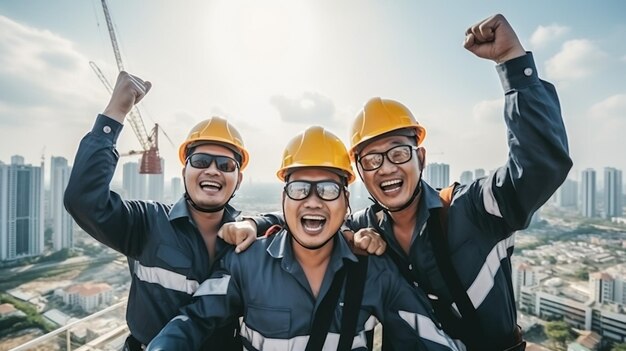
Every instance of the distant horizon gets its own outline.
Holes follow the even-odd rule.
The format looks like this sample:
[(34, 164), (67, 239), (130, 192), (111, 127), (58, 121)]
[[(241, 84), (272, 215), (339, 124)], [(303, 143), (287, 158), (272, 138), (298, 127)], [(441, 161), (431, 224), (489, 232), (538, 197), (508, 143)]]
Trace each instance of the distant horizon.
[[(154, 86), (139, 107), (147, 131), (157, 122), (165, 134), (159, 136), (161, 156), (165, 159), (165, 178), (181, 174), (176, 150), (194, 124), (213, 115), (226, 116), (240, 131), (252, 158), (245, 176), (256, 181), (272, 181), (286, 140), (313, 124), (324, 126), (348, 144), (350, 123), (366, 101), (374, 95), (397, 100), (406, 105), (427, 130), (427, 163), (442, 162), (451, 165), (450, 174), (457, 178), (463, 170), (479, 168), (490, 170), (505, 164), (507, 157), (506, 130), (502, 115), (504, 94), (493, 62), (477, 58), (461, 46), (466, 28), (490, 15), (501, 12), (512, 25), (525, 49), (533, 53), (539, 76), (557, 86), (574, 165), (570, 176), (577, 180), (582, 169), (608, 166), (626, 170), (626, 160), (618, 150), (626, 150), (626, 139), (621, 136), (626, 127), (626, 47), (622, 44), (626, 34), (626, 1), (608, 0), (601, 3), (566, 1), (496, 2), (483, 0), (456, 3), (452, 13), (449, 4), (440, 2), (382, 2), (373, 0), (332, 2), (274, 0), (208, 1), (193, 0), (184, 2), (122, 0), (107, 0), (126, 70), (152, 82)], [(0, 160), (8, 160), (15, 149), (31, 163), (38, 164), (40, 156), (60, 155), (72, 162), (78, 145), (108, 101), (109, 95), (88, 62), (95, 62), (109, 82), (114, 82), (117, 70), (100, 1), (63, 0), (51, 2), (22, 0), (0, 2), (0, 79), (4, 83), (0, 89)], [(119, 152), (141, 149), (131, 127), (124, 127), (116, 144)]]

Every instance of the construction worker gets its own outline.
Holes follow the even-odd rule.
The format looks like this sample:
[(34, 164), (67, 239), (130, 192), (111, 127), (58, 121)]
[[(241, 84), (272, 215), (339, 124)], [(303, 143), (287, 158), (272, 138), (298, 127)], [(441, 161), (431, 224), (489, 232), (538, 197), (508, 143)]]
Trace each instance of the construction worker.
[(195, 293), (193, 304), (182, 309), (182, 314), (174, 318), (148, 346), (148, 350), (194, 350), (223, 323), (243, 317), (241, 334), (244, 349), (252, 350), (367, 350), (366, 334), (379, 320), (390, 330), (390, 342), (404, 350), (457, 350), (455, 344), (437, 325), (432, 316), (432, 309), (424, 293), (411, 287), (401, 276), (393, 263), (386, 257), (354, 256), (342, 235), (338, 235), (349, 206), (347, 185), (355, 179), (346, 147), (336, 136), (320, 127), (310, 127), (289, 142), (283, 153), (282, 164), (277, 173), (278, 178), (285, 183), (282, 199), (285, 227), (274, 235), (258, 240), (245, 252), (236, 255), (232, 250), (221, 259), (222, 270), (213, 274)]
[[(185, 189), (185, 195), (173, 206), (150, 201), (124, 200), (116, 193), (110, 190), (110, 184), (119, 156), (115, 148), (126, 115), (150, 90), (151, 84), (125, 72), (120, 72), (108, 106), (96, 119), (93, 129), (81, 140), (65, 196), (65, 207), (79, 225), (95, 239), (127, 256), (132, 279), (127, 309), (127, 321), (130, 332), (124, 350), (142, 350), (178, 311), (180, 307), (189, 303), (201, 282), (209, 277), (214, 263), (224, 254), (227, 246), (216, 234), (222, 223), (234, 221), (240, 213), (228, 204), (242, 181), (242, 172), (250, 160), (238, 130), (223, 118), (213, 117), (198, 123), (191, 131), (179, 150)], [(221, 327), (207, 345), (222, 350), (241, 350), (237, 321)]]
[[(507, 162), (487, 177), (478, 179), (471, 184), (449, 188), (441, 194), (422, 179), (427, 152), (422, 146), (427, 131), (417, 122), (408, 108), (397, 101), (375, 98), (367, 102), (352, 124), (350, 154), (367, 189), (375, 201), (374, 205), (350, 216), (345, 225), (355, 232), (374, 230), (383, 235), (389, 247), (386, 251), (408, 281), (425, 290), (445, 331), (451, 336), (461, 340), (467, 350), (523, 350), (525, 345), (518, 327), (516, 309), (511, 280), (511, 257), (514, 245), (514, 233), (527, 227), (535, 211), (546, 202), (565, 179), (572, 165), (568, 152), (568, 144), (555, 87), (538, 78), (532, 54), (525, 51), (511, 26), (502, 15), (494, 15), (467, 29), (464, 47), (479, 57), (494, 60), (505, 94), (504, 116), (507, 127), (509, 150)], [(254, 218), (260, 231), (277, 220), (276, 216)], [(385, 343), (383, 348), (388, 351), (391, 347)]]

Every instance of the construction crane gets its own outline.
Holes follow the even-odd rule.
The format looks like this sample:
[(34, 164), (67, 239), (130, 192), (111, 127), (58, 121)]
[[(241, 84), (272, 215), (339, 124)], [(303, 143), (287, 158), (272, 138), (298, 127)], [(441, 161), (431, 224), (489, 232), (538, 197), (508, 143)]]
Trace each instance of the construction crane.
[[(139, 173), (144, 174), (161, 174), (162, 172), (158, 146), (158, 124), (155, 125), (150, 134), (148, 134), (142, 118), (138, 108), (135, 106), (130, 112), (126, 118), (129, 122), (142, 147), (143, 151), (129, 151), (128, 155), (141, 153), (142, 155), (139, 169)], [(117, 66), (119, 71), (123, 71), (124, 69), (118, 44), (108, 7), (105, 0), (101, 0), (105, 18), (115, 57)], [(90, 62), (90, 65), (98, 77), (110, 93), (114, 90), (108, 81), (94, 62)]]

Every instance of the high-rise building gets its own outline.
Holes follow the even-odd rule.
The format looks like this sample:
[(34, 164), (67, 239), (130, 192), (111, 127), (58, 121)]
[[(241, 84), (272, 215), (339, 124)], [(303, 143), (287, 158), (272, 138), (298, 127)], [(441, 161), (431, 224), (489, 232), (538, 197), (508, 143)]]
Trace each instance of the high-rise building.
[(566, 179), (556, 193), (556, 202), (559, 207), (568, 208), (576, 208), (578, 203), (578, 185), (576, 181), (570, 179)]
[(171, 179), (171, 188), (170, 190), (172, 202), (175, 202), (179, 200), (182, 196), (184, 192), (184, 191), (181, 178), (177, 177), (175, 177)]
[[(140, 175), (147, 178), (148, 190), (147, 199), (159, 202), (164, 202), (164, 172), (159, 174), (154, 174)], [(164, 160), (162, 157), (160, 160), (161, 165), (161, 169), (164, 170)]]
[(596, 216), (596, 173), (594, 169), (588, 168), (582, 172), (581, 183), (581, 208), (583, 216), (591, 218)]
[(71, 217), (64, 207), (63, 200), (64, 193), (68, 183), (71, 169), (66, 158), (53, 156), (51, 159), (50, 198), (49, 202), (53, 226), (53, 249), (57, 251), (65, 248), (69, 248), (73, 247), (73, 222)]
[(460, 183), (465, 185), (470, 184), (472, 183), (474, 178), (473, 175), (472, 171), (465, 171), (461, 173), (460, 178)]
[(622, 200), (623, 193), (622, 184), (622, 171), (611, 167), (605, 167), (604, 172), (604, 202), (605, 216), (606, 218), (619, 217), (623, 215)]
[(23, 257), (41, 255), (44, 245), (44, 222), (43, 199), (44, 195), (43, 178), (43, 164), (39, 167), (24, 164), (24, 158), (20, 156), (12, 156), (10, 165), (0, 164), (0, 260), (11, 260)]
[(441, 163), (431, 163), (426, 166), (424, 175), (426, 182), (430, 185), (435, 188), (442, 188), (446, 187), (450, 185), (449, 174), (449, 165)]
[(474, 175), (474, 179), (478, 179), (486, 176), (486, 171), (484, 169), (480, 168), (476, 169), (475, 168)]
[(146, 193), (146, 176), (139, 173), (139, 164), (135, 162), (128, 162), (123, 165), (123, 188), (125, 192), (125, 198), (129, 200), (141, 200), (147, 198)]

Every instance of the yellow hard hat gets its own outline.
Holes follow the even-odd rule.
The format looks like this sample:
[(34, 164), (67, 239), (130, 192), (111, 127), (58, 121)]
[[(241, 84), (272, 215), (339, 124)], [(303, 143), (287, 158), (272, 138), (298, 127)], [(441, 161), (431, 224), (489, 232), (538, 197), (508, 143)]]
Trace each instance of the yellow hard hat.
[(249, 161), (249, 155), (244, 146), (243, 140), (238, 130), (224, 118), (214, 116), (199, 123), (191, 129), (187, 138), (180, 146), (179, 151), (179, 156), (181, 163), (185, 164), (186, 160), (187, 152), (188, 147), (194, 143), (203, 141), (210, 142), (215, 142), (223, 144), (228, 147), (231, 148), (241, 156), (241, 161), (240, 170), (244, 170)]
[(408, 108), (397, 101), (376, 97), (370, 99), (356, 117), (352, 125), (350, 134), (351, 140), (350, 157), (352, 161), (355, 161), (355, 156), (359, 145), (378, 136), (398, 129), (409, 128), (415, 130), (418, 146), (422, 143), (426, 135), (426, 131), (416, 120)]
[(285, 181), (286, 177), (287, 171), (294, 168), (309, 167), (324, 167), (338, 170), (346, 175), (349, 184), (355, 180), (355, 176), (346, 147), (340, 139), (332, 133), (319, 126), (308, 127), (304, 132), (291, 139), (284, 150), (283, 154), (281, 167), (276, 174), (281, 181)]

